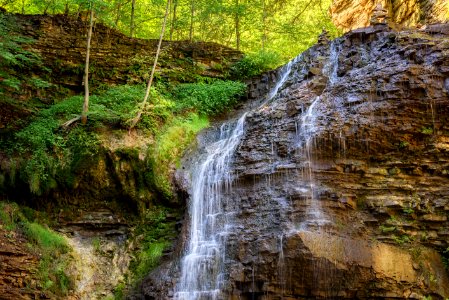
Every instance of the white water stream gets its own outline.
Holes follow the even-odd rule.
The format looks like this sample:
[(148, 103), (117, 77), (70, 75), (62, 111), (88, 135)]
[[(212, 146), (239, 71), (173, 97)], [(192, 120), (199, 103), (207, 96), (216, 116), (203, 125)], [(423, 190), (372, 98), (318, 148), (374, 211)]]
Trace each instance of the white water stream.
[[(233, 211), (223, 203), (222, 192), (228, 192), (232, 189), (233, 175), (230, 169), (234, 154), (245, 131), (245, 123), (248, 112), (246, 112), (236, 121), (221, 125), (219, 139), (206, 147), (206, 154), (202, 156), (193, 169), (191, 174), (192, 182), (191, 199), (189, 207), (190, 225), (188, 245), (181, 263), (181, 273), (180, 280), (175, 288), (174, 300), (208, 300), (225, 299), (224, 291), (226, 280), (225, 260), (226, 256), (226, 240), (233, 230), (234, 222), (233, 218), (237, 211)], [(314, 181), (312, 175), (312, 159), (311, 154), (312, 144), (317, 133), (317, 112), (316, 107), (321, 100), (318, 96), (301, 115), (298, 148), (302, 149), (305, 161), (305, 178), (309, 186), (310, 200), (306, 213), (307, 219), (300, 226), (299, 230), (306, 230), (311, 223), (319, 227), (329, 222), (322, 212), (320, 205), (314, 198)], [(278, 95), (279, 91), (285, 84), (291, 74), (293, 65), (302, 57), (298, 56), (281, 69), (278, 81), (265, 100), (256, 110), (264, 106)], [(332, 85), (337, 79), (338, 48), (332, 43), (329, 61), (323, 69), (329, 80)], [(281, 239), (280, 246), (280, 267), (281, 281), (285, 281), (283, 264), (284, 260)]]
[[(246, 112), (236, 121), (221, 125), (219, 139), (206, 147), (206, 153), (194, 167), (191, 174), (192, 180), (191, 201), (189, 206), (190, 226), (188, 245), (186, 252), (181, 264), (181, 275), (180, 280), (175, 289), (174, 299), (181, 300), (223, 299), (222, 291), (226, 281), (224, 266), (226, 251), (225, 243), (234, 226), (233, 217), (237, 212), (225, 207), (222, 195), (223, 191), (227, 192), (232, 189), (233, 175), (230, 169), (234, 154), (244, 133), (245, 122), (248, 112)], [(299, 230), (305, 230), (312, 224), (319, 227), (329, 222), (323, 213), (319, 203), (314, 198), (314, 181), (312, 175), (312, 145), (318, 129), (317, 122), (318, 112), (316, 108), (321, 101), (318, 96), (300, 116), (300, 126), (298, 134), (298, 149), (302, 149), (304, 160), (304, 179), (307, 183), (310, 202), (306, 212), (307, 219), (300, 226)], [(281, 69), (278, 81), (265, 100), (256, 110), (265, 105), (276, 97), (291, 75), (292, 68), (302, 57), (298, 56)], [(323, 70), (331, 85), (337, 81), (338, 51), (336, 44), (332, 43), (328, 63), (324, 66)], [(283, 256), (279, 259), (283, 263)], [(280, 273), (284, 273), (281, 268)]]
[[(219, 139), (206, 148), (207, 153), (194, 169), (192, 173), (192, 188), (191, 201), (189, 206), (190, 222), (190, 236), (186, 253), (182, 260), (180, 281), (176, 287), (174, 298), (178, 300), (222, 299), (221, 291), (225, 282), (224, 266), (225, 254), (225, 244), (226, 238), (232, 230), (233, 224), (232, 217), (234, 212), (224, 211), (222, 200), (222, 191), (231, 189), (233, 178), (230, 168), (234, 153), (237, 148), (244, 133), (245, 120), (248, 113), (246, 111), (235, 123), (225, 123), (221, 126)], [(300, 59), (299, 55), (281, 69), (279, 79), (262, 105), (274, 99), (289, 76), (293, 65)]]

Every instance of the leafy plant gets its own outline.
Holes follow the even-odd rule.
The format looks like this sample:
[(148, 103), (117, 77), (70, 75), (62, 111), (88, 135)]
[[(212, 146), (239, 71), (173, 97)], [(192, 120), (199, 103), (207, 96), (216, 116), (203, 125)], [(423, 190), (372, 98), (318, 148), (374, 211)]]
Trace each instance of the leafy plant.
[(388, 233), (393, 232), (397, 229), (396, 228), (395, 226), (388, 226), (380, 225), (379, 228), (380, 229), (382, 233)]
[(434, 134), (433, 133), (433, 128), (431, 127), (422, 127), (421, 129), (421, 133), (428, 135)]
[(400, 245), (403, 245), (405, 243), (410, 243), (412, 240), (412, 238), (407, 235), (403, 235), (399, 236), (393, 235), (393, 238), (396, 243)]

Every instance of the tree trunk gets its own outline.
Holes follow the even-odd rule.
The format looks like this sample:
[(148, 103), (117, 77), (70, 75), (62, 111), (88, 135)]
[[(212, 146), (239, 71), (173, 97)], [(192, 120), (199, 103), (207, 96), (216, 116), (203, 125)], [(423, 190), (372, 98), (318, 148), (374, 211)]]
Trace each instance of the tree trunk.
[(177, 19), (177, 10), (178, 0), (173, 0), (173, 14), (171, 22), (170, 35), (170, 41), (174, 40), (173, 39), (173, 35), (175, 30)]
[(191, 43), (193, 39), (194, 26), (194, 22), (195, 6), (195, 0), (192, 0), (191, 3), (191, 10), (190, 23), (189, 40)]
[(82, 114), (81, 118), (82, 124), (86, 124), (87, 122), (87, 114), (89, 107), (89, 82), (88, 84), (89, 76), (89, 68), (90, 50), (92, 33), (93, 25), (93, 18), (94, 14), (93, 10), (92, 3), (90, 3), (90, 14), (89, 27), (87, 39), (86, 56), (85, 64), (84, 81), (85, 92), (84, 99)]
[(120, 19), (121, 9), (122, 4), (120, 0), (117, 5), (116, 17), (114, 23), (115, 28), (118, 28), (118, 24)]
[(267, 0), (262, 0), (262, 28), (263, 32), (262, 33), (262, 50), (265, 50), (265, 44), (267, 39), (266, 26), (267, 13), (266, 10), (266, 5), (265, 1)]
[(236, 46), (237, 50), (240, 50), (240, 19), (239, 4), (239, 0), (235, 0), (236, 9), (235, 14), (235, 24), (236, 42)]
[(168, 17), (171, 0), (167, 0), (167, 3), (164, 17), (160, 36), (157, 50), (153, 66), (148, 83), (144, 99), (141, 105), (141, 107), (136, 117), (133, 121), (129, 129), (129, 133), (131, 131), (139, 121), (144, 110), (149, 97), (150, 91), (152, 84), (156, 67), (157, 65), (158, 58), (160, 54), (162, 42), (166, 26), (167, 19)]
[(135, 0), (132, 0), (131, 16), (130, 25), (130, 36), (131, 38), (134, 37), (135, 23)]

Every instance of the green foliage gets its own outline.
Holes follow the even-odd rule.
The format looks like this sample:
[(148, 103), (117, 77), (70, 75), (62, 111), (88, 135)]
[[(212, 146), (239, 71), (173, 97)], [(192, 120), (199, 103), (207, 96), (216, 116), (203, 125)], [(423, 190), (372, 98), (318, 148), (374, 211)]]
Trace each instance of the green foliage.
[(47, 70), (42, 66), (42, 62), (40, 56), (33, 52), (24, 49), (25, 46), (30, 44), (34, 40), (22, 36), (18, 33), (17, 24), (16, 26), (17, 21), (14, 16), (0, 13), (0, 96), (6, 91), (19, 90), (25, 83), (30, 86), (37, 88), (46, 88), (50, 86), (49, 83), (39, 78), (29, 78), (30, 71), (34, 68), (38, 68), (42, 70)]
[(379, 228), (380, 229), (382, 233), (390, 233), (395, 231), (396, 229), (396, 227), (394, 226), (388, 226), (380, 225)]
[(431, 127), (422, 127), (421, 129), (421, 133), (428, 135), (434, 134), (433, 133), (433, 128)]
[[(78, 117), (84, 100), (82, 96), (71, 97), (39, 112), (34, 120), (26, 127), (16, 133), (16, 143), (14, 148), (23, 159), (16, 162), (19, 167), (20, 178), (29, 184), (30, 191), (38, 195), (47, 192), (62, 183), (69, 186), (74, 182), (71, 174), (93, 160), (101, 150), (100, 136), (105, 128), (127, 129), (131, 120), (135, 117), (145, 92), (144, 85), (125, 85), (102, 90), (97, 94), (91, 96), (91, 102), (88, 126), (82, 126), (76, 122), (68, 127), (62, 126), (66, 121)], [(151, 150), (150, 161), (153, 167), (153, 183), (166, 197), (171, 197), (170, 176), (179, 159), (198, 131), (208, 126), (207, 115), (214, 115), (220, 113), (236, 103), (239, 95), (244, 93), (246, 86), (239, 82), (215, 80), (210, 83), (181, 84), (174, 88), (172, 94), (162, 91), (170, 89), (162, 85), (151, 90), (149, 101), (143, 112), (138, 128), (150, 135), (155, 135), (155, 144)]]
[(244, 79), (252, 77), (260, 74), (269, 70), (275, 69), (277, 67), (282, 64), (281, 58), (276, 52), (260, 51), (253, 54), (249, 54), (231, 66), (231, 74), (230, 74), (233, 78)]
[[(196, 40), (216, 42), (235, 48), (239, 42), (240, 50), (247, 52), (256, 52), (262, 49), (267, 51), (280, 53), (281, 57), (285, 61), (300, 53), (316, 42), (317, 37), (324, 27), (334, 36), (340, 34), (331, 21), (329, 10), (331, 0), (314, 1), (306, 0), (252, 0), (242, 1), (228, 0), (218, 1), (196, 0), (194, 1), (174, 1), (171, 9), (166, 38), (177, 40)], [(8, 1), (4, 4), (7, 11), (31, 14), (51, 13), (56, 14), (65, 12), (75, 16), (91, 7), (88, 3), (92, 3), (99, 21), (129, 34), (131, 30), (131, 3), (117, 0), (104, 1), (100, 0), (22, 0), (20, 1)], [(142, 0), (136, 1), (134, 19), (135, 36), (141, 38), (157, 38), (160, 32), (161, 18), (164, 11), (164, 1)], [(176, 18), (174, 13), (176, 5)]]
[(404, 207), (403, 210), (404, 213), (409, 215), (414, 213), (415, 212), (413, 208), (411, 207)]
[(392, 236), (394, 240), (397, 244), (402, 245), (406, 243), (410, 243), (412, 242), (412, 238), (407, 235), (403, 235), (399, 236), (394, 235)]
[(401, 149), (408, 148), (410, 144), (408, 143), (410, 142), (405, 141), (401, 141), (399, 145), (400, 150)]
[(246, 89), (246, 85), (242, 83), (233, 81), (216, 81), (210, 84), (195, 83), (191, 84), (182, 84), (176, 87), (174, 91), (174, 95), (176, 99), (176, 110), (191, 110), (195, 109), (198, 113), (206, 115), (213, 115), (221, 113), (227, 108), (232, 107), (237, 101), (239, 96), (243, 95)]
[[(98, 132), (102, 126), (117, 126), (125, 129), (130, 118), (134, 117), (144, 92), (144, 86), (128, 86), (127, 85), (109, 89), (91, 97), (92, 104), (89, 116), (90, 122), (88, 127), (76, 125), (66, 130), (62, 127), (63, 123), (79, 115), (83, 101), (82, 96), (74, 96), (54, 105), (48, 109), (40, 111), (34, 121), (16, 134), (18, 152), (26, 158), (21, 164), (21, 178), (29, 183), (30, 189), (33, 193), (40, 194), (55, 187), (57, 183), (56, 178), (57, 173), (63, 172), (69, 174), (74, 168), (79, 167), (82, 162), (93, 158), (99, 152), (99, 143)], [(144, 112), (140, 127), (154, 132), (169, 115), (170, 108), (174, 106), (172, 102), (161, 95), (155, 90), (149, 106)]]
[(17, 224), (22, 221), (22, 216), (19, 209), (18, 205), (14, 203), (10, 203), (0, 202), (0, 221), (4, 226), (5, 229), (11, 231), (16, 229), (17, 228)]

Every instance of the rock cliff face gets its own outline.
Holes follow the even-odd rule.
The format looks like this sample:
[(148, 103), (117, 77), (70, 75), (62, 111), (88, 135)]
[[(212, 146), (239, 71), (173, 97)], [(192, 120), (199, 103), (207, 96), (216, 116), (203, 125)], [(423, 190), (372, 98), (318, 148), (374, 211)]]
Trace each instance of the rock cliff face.
[[(240, 299), (411, 298), (420, 299), (428, 295), (440, 300), (449, 297), (449, 276), (443, 265), (444, 253), (449, 245), (449, 176), (449, 25), (434, 25), (422, 31), (393, 32), (382, 26), (356, 30), (332, 42), (312, 47), (290, 65), (291, 69), (279, 69), (277, 78), (288, 75), (273, 99), (248, 112), (245, 124), (245, 132), (236, 151), (231, 169), (234, 179), (232, 186), (223, 189), (221, 201), (224, 214), (233, 220), (224, 235), (225, 255), (223, 264), (224, 276), (221, 299)], [(171, 299), (179, 277), (178, 256), (150, 276), (141, 287), (147, 299)], [(273, 74), (268, 74), (261, 82), (253, 84), (251, 94), (255, 95), (275, 84)], [(216, 136), (217, 127), (204, 134), (200, 139), (200, 153)], [(185, 160), (185, 169), (196, 165), (197, 157)], [(186, 171), (183, 178), (187, 183), (192, 176)], [(189, 228), (186, 221), (184, 232)]]
[(388, 11), (392, 22), (401, 25), (408, 27), (412, 27), (420, 25), (442, 22), (449, 20), (449, 3), (445, 0), (334, 0), (331, 9), (332, 19), (336, 26), (346, 31), (368, 26), (373, 12), (375, 8), (380, 2)]

